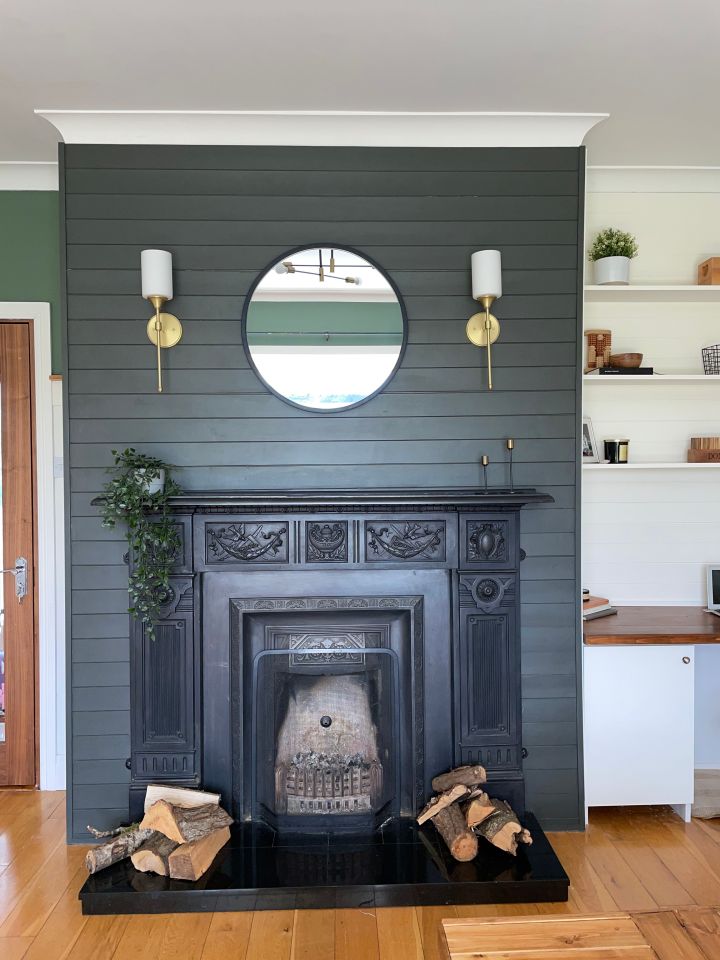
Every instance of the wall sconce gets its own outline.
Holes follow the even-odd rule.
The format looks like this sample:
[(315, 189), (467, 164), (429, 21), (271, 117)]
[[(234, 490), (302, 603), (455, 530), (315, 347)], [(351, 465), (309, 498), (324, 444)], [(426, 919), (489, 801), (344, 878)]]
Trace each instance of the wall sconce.
[(493, 390), (492, 373), (491, 346), (498, 338), (500, 331), (499, 321), (489, 311), (494, 301), (502, 296), (501, 252), (496, 250), (483, 250), (471, 254), (472, 290), (473, 298), (482, 304), (484, 311), (475, 314), (469, 318), (466, 329), (467, 337), (474, 345), (487, 348), (488, 370), (488, 389)]
[(157, 350), (157, 389), (159, 393), (163, 391), (161, 357), (161, 348), (165, 349), (175, 346), (182, 337), (182, 327), (180, 321), (172, 314), (161, 312), (162, 305), (173, 298), (172, 267), (172, 254), (167, 251), (150, 249), (141, 251), (142, 296), (151, 302), (155, 308), (155, 315), (149, 319), (147, 326), (147, 335)]

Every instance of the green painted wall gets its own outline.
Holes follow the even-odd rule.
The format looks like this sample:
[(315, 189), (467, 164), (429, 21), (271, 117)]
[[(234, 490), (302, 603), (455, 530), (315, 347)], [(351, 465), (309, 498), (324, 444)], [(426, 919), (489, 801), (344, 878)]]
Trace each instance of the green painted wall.
[(374, 302), (312, 302), (253, 301), (248, 309), (247, 332), (249, 345), (323, 345), (328, 342), (335, 346), (370, 345), (377, 346), (402, 344), (403, 330), (402, 312), (398, 303)]
[(54, 373), (62, 373), (60, 338), (61, 321), (60, 312), (59, 233), (59, 194), (54, 191), (0, 191), (0, 301), (32, 301), (49, 302), (51, 306), (52, 338), (52, 368)]

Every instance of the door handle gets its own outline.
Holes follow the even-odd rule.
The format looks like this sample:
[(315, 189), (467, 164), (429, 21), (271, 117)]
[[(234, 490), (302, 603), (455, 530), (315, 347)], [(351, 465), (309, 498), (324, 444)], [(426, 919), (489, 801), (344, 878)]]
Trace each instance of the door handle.
[(15, 578), (15, 591), (18, 602), (22, 602), (27, 593), (27, 560), (23, 556), (16, 558), (15, 567), (4, 569), (0, 572), (4, 574), (7, 573), (12, 574)]

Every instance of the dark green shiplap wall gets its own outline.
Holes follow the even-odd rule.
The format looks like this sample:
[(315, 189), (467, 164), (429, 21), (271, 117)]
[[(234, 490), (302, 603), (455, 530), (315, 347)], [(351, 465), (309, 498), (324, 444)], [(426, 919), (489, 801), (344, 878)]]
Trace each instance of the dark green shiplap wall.
[[(127, 817), (129, 723), (127, 577), (121, 533), (104, 530), (90, 500), (101, 490), (112, 448), (133, 445), (178, 465), (178, 479), (186, 489), (279, 488), (470, 485), (480, 481), (479, 457), (491, 456), (490, 483), (506, 483), (504, 437), (516, 437), (515, 482), (552, 493), (555, 504), (523, 510), (521, 542), (528, 555), (522, 566), (523, 701), (528, 803), (547, 827), (576, 828), (583, 822), (578, 721), (578, 498), (579, 350), (584, 153), (582, 149), (440, 149), (69, 146), (61, 149), (65, 239), (70, 557), (70, 734), (69, 812), (72, 838), (85, 838), (85, 825), (110, 826)], [(242, 348), (240, 318), (246, 292), (259, 270), (300, 244), (348, 245), (367, 253), (389, 272), (404, 297), (409, 319), (409, 343), (401, 369), (380, 397), (346, 413), (315, 415), (288, 406), (265, 390), (249, 367)], [(166, 394), (155, 393), (154, 352), (144, 332), (149, 306), (140, 298), (139, 250), (153, 245), (173, 251), (176, 295), (171, 307), (185, 325), (182, 343), (164, 355)], [(505, 294), (495, 307), (503, 329), (494, 353), (496, 390), (485, 390), (485, 354), (465, 340), (465, 322), (476, 307), (470, 296), (469, 256), (482, 246), (502, 249)]]

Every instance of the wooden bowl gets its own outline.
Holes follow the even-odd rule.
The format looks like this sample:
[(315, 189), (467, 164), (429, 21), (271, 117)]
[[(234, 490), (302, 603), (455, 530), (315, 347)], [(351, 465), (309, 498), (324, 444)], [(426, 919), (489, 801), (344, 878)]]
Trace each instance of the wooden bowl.
[(621, 353), (610, 356), (610, 366), (614, 368), (635, 368), (640, 367), (643, 359), (643, 354), (639, 353)]

